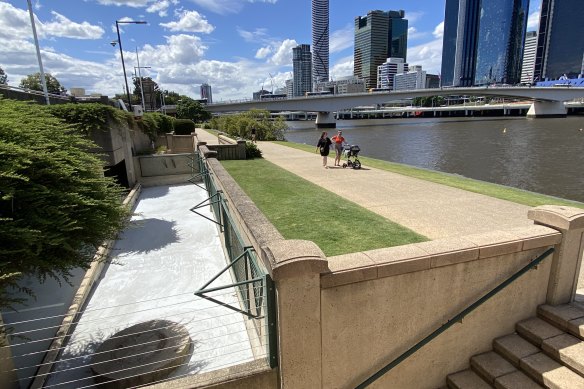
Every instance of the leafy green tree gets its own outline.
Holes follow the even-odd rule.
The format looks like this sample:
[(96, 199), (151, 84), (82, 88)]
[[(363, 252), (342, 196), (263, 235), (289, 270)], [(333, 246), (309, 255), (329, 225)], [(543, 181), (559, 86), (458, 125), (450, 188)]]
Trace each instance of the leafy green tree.
[(163, 93), (162, 91), (164, 97), (164, 101), (166, 105), (176, 105), (181, 97), (179, 94), (173, 91), (164, 90)]
[[(37, 73), (29, 75), (22, 79), (20, 83), (20, 87), (39, 91), (43, 91), (41, 80), (40, 73)], [(45, 79), (47, 86), (48, 93), (55, 94), (65, 94), (67, 91), (60, 83), (56, 78), (49, 73), (45, 73)]]
[(0, 84), (7, 84), (7, 76), (4, 70), (0, 66)]
[(103, 175), (103, 164), (97, 155), (88, 152), (95, 145), (80, 133), (81, 131), (51, 115), (45, 106), (0, 99), (0, 243), (0, 306), (7, 306), (15, 301), (11, 294), (16, 290), (23, 290), (17, 283), (23, 275), (35, 276), (42, 281), (48, 277), (68, 279), (72, 270), (79, 267), (87, 268), (93, 259), (96, 249), (104, 240), (113, 238), (124, 225), (128, 210), (121, 205), (122, 188)]
[(217, 130), (225, 132), (232, 137), (250, 139), (252, 127), (256, 129), (256, 136), (258, 140), (284, 140), (284, 131), (287, 127), (284, 119), (280, 117), (272, 119), (269, 111), (263, 110), (251, 110), (240, 114), (222, 116), (213, 118), (210, 123), (210, 127)]
[(176, 115), (178, 119), (190, 119), (196, 122), (203, 122), (208, 120), (211, 118), (211, 114), (206, 110), (205, 110), (201, 104), (193, 99), (186, 96), (181, 96), (181, 100), (178, 100), (177, 109)]

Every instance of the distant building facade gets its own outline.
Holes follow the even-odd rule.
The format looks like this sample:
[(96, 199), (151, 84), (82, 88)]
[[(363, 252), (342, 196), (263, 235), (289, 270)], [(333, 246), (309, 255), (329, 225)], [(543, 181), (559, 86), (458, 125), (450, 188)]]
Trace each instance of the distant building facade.
[(537, 81), (558, 79), (565, 74), (569, 78), (575, 78), (583, 72), (584, 52), (584, 24), (581, 17), (584, 13), (584, 0), (542, 0), (534, 72), (534, 79)]
[(308, 92), (312, 92), (312, 58), (309, 44), (301, 44), (294, 48), (293, 49), (293, 96), (303, 96)]
[(329, 80), (329, 0), (312, 0), (312, 73), (315, 83), (320, 82), (325, 82)]
[(377, 88), (393, 90), (394, 84), (394, 75), (408, 72), (408, 65), (403, 58), (387, 58), (386, 62), (379, 66), (377, 70), (377, 82), (376, 86)]
[(291, 98), (294, 97), (293, 90), (293, 80), (291, 79), (289, 79), (285, 81), (285, 87), (286, 91), (285, 92), (287, 96), (287, 98)]
[(271, 92), (263, 89), (260, 89), (262, 90), (253, 93), (253, 95), (252, 99), (255, 101), (261, 100), (263, 95), (271, 95)]
[(459, 0), (446, 0), (445, 7), (442, 56), (441, 73), (441, 86), (452, 86), (454, 77), (454, 68), (456, 52), (459, 4)]
[(531, 31), (526, 33), (526, 36), (523, 57), (521, 76), (521, 83), (529, 84), (533, 83), (536, 51), (537, 49), (537, 31)]
[(333, 94), (361, 93), (366, 91), (365, 85), (365, 81), (354, 76), (349, 76), (347, 77), (343, 77), (336, 80), (332, 81), (317, 83), (315, 90), (317, 92), (323, 92), (327, 91)]
[(407, 45), (407, 37), (408, 21), (404, 19), (405, 15), (404, 10), (396, 11), (385, 11), (376, 10), (368, 12), (366, 16), (360, 16), (355, 18), (354, 63), (354, 76), (358, 77), (365, 80), (366, 88), (373, 88), (377, 86), (377, 67), (384, 63), (387, 58), (402, 58), (406, 61)]
[(212, 97), (212, 89), (210, 85), (206, 83), (203, 83), (200, 87), (200, 95), (201, 99), (206, 99), (207, 103), (210, 104), (213, 102)]
[(392, 90), (399, 91), (411, 90), (418, 89), (426, 89), (426, 71), (422, 70), (422, 66), (418, 65), (413, 65), (415, 66), (411, 66), (407, 72), (394, 75), (394, 85)]

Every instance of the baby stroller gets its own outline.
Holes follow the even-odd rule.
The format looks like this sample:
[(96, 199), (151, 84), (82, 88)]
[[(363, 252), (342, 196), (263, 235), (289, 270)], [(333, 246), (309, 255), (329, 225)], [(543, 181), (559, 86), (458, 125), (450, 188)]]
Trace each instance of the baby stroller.
[(360, 150), (359, 145), (350, 145), (346, 144), (343, 148), (343, 155), (347, 158), (347, 162), (342, 164), (342, 168), (351, 167), (354, 169), (361, 169), (361, 164), (358, 158), (358, 154)]

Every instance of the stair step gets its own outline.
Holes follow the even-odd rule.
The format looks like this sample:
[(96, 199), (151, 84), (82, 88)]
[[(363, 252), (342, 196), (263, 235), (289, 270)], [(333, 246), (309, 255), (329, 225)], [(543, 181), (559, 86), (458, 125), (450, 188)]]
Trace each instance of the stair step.
[(562, 329), (574, 335), (583, 340), (584, 340), (584, 309), (578, 306), (570, 304), (556, 306), (544, 305), (538, 307), (538, 315)]
[(498, 354), (492, 351), (489, 352), (473, 356), (470, 361), (471, 367), (481, 378), (489, 383), (489, 384), (494, 385), (496, 378), (518, 371), (513, 365)]
[(494, 340), (493, 345), (493, 349), (509, 361), (516, 367), (519, 367), (522, 358), (535, 354), (541, 351), (541, 350), (517, 334), (511, 334)]
[(578, 307), (570, 304), (557, 305), (559, 306), (543, 305), (539, 306), (537, 312), (540, 317), (549, 321), (556, 326), (564, 331), (568, 331), (568, 323), (572, 320), (580, 318), (584, 318), (584, 310)]
[(557, 361), (571, 368), (582, 376), (584, 376), (584, 342), (577, 338), (569, 334), (565, 334), (547, 339), (542, 343), (542, 349), (550, 356)]
[(514, 372), (500, 377), (495, 380), (495, 389), (542, 389), (543, 387), (534, 381), (521, 371), (516, 371)]
[(520, 366), (523, 371), (534, 380), (548, 388), (555, 389), (584, 389), (584, 378), (574, 372), (568, 368), (560, 364), (541, 352), (526, 357), (521, 360)]
[(563, 331), (542, 319), (536, 317), (517, 323), (516, 328), (517, 333), (540, 348), (544, 340), (560, 335), (564, 334)]
[(447, 384), (448, 388), (453, 389), (492, 389), (493, 387), (486, 382), (477, 375), (474, 371), (468, 369), (463, 371), (449, 375), (447, 377)]

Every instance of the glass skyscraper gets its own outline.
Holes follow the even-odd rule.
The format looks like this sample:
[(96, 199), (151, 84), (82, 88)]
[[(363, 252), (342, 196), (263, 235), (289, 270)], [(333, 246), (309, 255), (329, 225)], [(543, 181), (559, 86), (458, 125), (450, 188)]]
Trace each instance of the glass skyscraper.
[(455, 56), (456, 54), (456, 44), (457, 32), (458, 18), (459, 0), (446, 0), (445, 7), (442, 59), (441, 72), (441, 86), (453, 86)]
[[(448, 86), (452, 85), (461, 87), (494, 83), (517, 84), (520, 80), (522, 58), (528, 14), (529, 0), (447, 0), (444, 30), (442, 71), (442, 85)], [(456, 42), (453, 48), (453, 38)]]
[(292, 49), (293, 51), (293, 96), (304, 96), (308, 92), (312, 91), (312, 58), (309, 44), (302, 44)]
[(407, 47), (407, 37), (408, 21), (404, 18), (405, 14), (403, 10), (397, 11), (385, 11), (376, 10), (368, 12), (366, 16), (355, 18), (354, 70), (354, 76), (364, 80), (366, 84), (366, 88), (375, 88), (377, 83), (377, 68), (385, 62), (387, 58), (393, 57), (406, 59)]
[(501, 84), (516, 84), (520, 82), (521, 74), (521, 68), (527, 23), (528, 16), (529, 0), (490, 0), (481, 2), (479, 17), (479, 30), (478, 34), (476, 67), (474, 85), (486, 85), (494, 83)]
[(581, 19), (584, 14), (584, 0), (542, 0), (534, 72), (534, 81), (552, 80), (557, 79), (565, 74), (570, 78), (576, 78), (582, 71), (584, 59), (584, 24)]
[(329, 79), (329, 0), (312, 0), (312, 55), (313, 65), (312, 70), (315, 83), (320, 82), (327, 82)]

